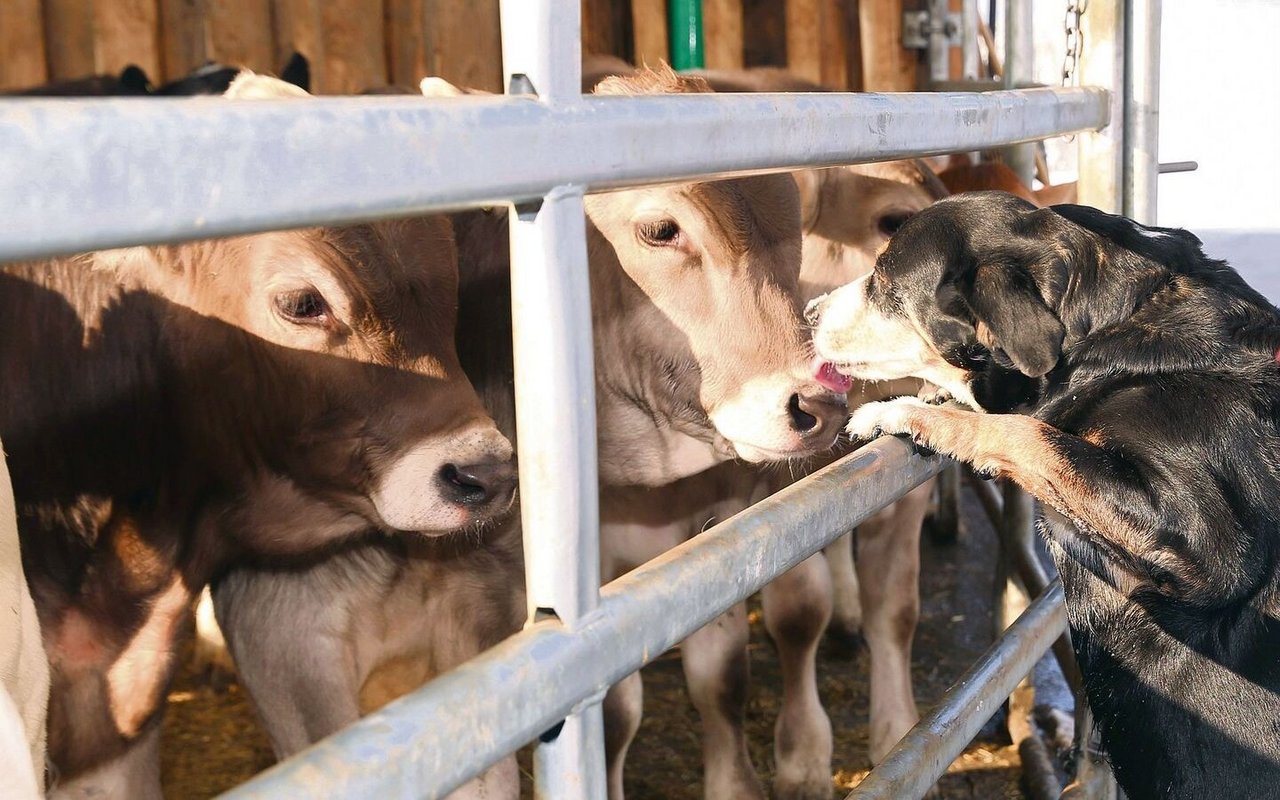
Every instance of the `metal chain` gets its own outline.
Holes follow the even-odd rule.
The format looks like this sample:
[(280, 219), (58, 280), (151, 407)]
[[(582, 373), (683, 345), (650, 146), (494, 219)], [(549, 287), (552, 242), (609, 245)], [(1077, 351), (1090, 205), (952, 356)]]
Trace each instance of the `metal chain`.
[(1084, 43), (1083, 34), (1081, 28), (1081, 19), (1088, 7), (1089, 0), (1068, 0), (1064, 23), (1066, 42), (1066, 48), (1062, 71), (1062, 86), (1066, 87), (1076, 85), (1078, 78), (1076, 74), (1079, 60), (1083, 51)]

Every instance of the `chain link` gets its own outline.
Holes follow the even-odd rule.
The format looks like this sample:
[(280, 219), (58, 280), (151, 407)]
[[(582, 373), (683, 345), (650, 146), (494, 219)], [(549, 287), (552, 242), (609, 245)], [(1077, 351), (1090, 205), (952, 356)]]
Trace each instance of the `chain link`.
[(1062, 69), (1062, 75), (1061, 82), (1064, 87), (1075, 85), (1078, 81), (1077, 68), (1084, 46), (1084, 40), (1081, 28), (1081, 19), (1087, 9), (1090, 0), (1068, 0), (1064, 23), (1066, 42), (1066, 49)]

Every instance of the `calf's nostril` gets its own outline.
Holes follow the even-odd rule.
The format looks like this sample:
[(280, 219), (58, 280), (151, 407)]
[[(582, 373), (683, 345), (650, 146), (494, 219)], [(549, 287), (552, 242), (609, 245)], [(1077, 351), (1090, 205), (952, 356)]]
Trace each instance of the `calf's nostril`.
[(807, 433), (815, 429), (819, 423), (818, 417), (808, 412), (804, 407), (805, 403), (798, 393), (791, 396), (788, 402), (788, 412), (792, 429), (800, 433)]
[(439, 476), (447, 497), (462, 505), (480, 505), (505, 496), (509, 496), (515, 485), (515, 475), (514, 466), (509, 462), (498, 462), (487, 464), (459, 465), (450, 463), (443, 466)]

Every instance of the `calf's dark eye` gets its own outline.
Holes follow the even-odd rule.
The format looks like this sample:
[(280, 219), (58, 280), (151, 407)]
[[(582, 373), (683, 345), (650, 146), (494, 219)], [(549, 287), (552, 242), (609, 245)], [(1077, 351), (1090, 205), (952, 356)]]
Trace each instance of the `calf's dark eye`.
[(679, 239), (680, 229), (676, 222), (670, 219), (662, 219), (657, 221), (641, 223), (637, 229), (638, 236), (643, 243), (654, 247), (671, 246)]
[(329, 318), (329, 307), (321, 294), (313, 288), (282, 293), (275, 298), (275, 305), (280, 314), (289, 321), (301, 324), (321, 324)]

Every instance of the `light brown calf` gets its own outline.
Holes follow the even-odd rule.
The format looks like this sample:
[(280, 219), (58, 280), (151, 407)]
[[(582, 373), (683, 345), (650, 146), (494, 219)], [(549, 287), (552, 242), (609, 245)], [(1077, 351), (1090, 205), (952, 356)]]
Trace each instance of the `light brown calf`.
[[(53, 795), (158, 797), (160, 790), (156, 749), (161, 708), (196, 592), (232, 560), (258, 557), (298, 557), (371, 531), (408, 531), (428, 536), (483, 523), (509, 507), (514, 487), (510, 443), (497, 432), (462, 372), (452, 342), (458, 274), (448, 220), (439, 217), (370, 225), (279, 232), (168, 246), (128, 248), (45, 262), (6, 265), (0, 272), (0, 424), (13, 477), (24, 561), (52, 670), (49, 740)], [(230, 89), (232, 98), (271, 95), (279, 82), (247, 75)]]
[[(871, 653), (871, 758), (877, 761), (917, 720), (910, 675), (910, 651), (918, 609), (919, 534), (932, 486), (928, 483), (858, 528), (856, 572), (850, 535), (769, 585), (763, 593), (766, 626), (778, 647), (784, 680), (782, 708), (775, 730), (775, 796), (786, 798), (827, 797), (831, 789), (831, 727), (816, 692), (815, 660), (818, 641), (834, 612), (837, 628), (848, 635), (862, 632)], [(800, 293), (810, 300), (871, 271), (878, 250), (907, 218), (947, 193), (928, 169), (916, 161), (794, 172), (801, 195), (803, 236)], [(808, 472), (797, 467), (763, 473), (742, 465), (727, 465), (652, 491), (607, 487), (602, 493), (602, 545), (604, 578), (615, 577), (695, 535)], [(747, 691), (747, 627), (744, 607), (738, 606), (681, 644), (690, 695), (704, 722), (705, 795), (710, 798), (764, 796), (747, 752), (742, 723)], [(641, 719), (642, 690), (638, 673), (616, 686), (606, 700), (611, 798), (622, 797), (622, 761)], [(718, 91), (820, 91), (824, 90), (778, 69), (699, 72)], [(887, 386), (857, 385), (849, 395), (850, 405), (917, 390), (915, 382)], [(614, 60), (590, 59), (583, 71), (587, 82), (621, 66)], [(808, 466), (827, 464), (829, 456)]]
[[(601, 482), (608, 484), (661, 486), (736, 457), (753, 461), (805, 456), (829, 449), (845, 416), (844, 403), (812, 378), (809, 345), (799, 316), (800, 210), (795, 183), (784, 175), (664, 186), (591, 195), (586, 202), (594, 336)], [(295, 751), (472, 654), (450, 644), (457, 633), (482, 622), (491, 641), (519, 627), (515, 615), (498, 624), (507, 609), (521, 607), (517, 519), (485, 537), (502, 546), (486, 564), (464, 558), (451, 567), (458, 583), (450, 583), (439, 559), (400, 547), (360, 548), (280, 580), (280, 573), (239, 569), (215, 589), (218, 611), (234, 655), (281, 756)], [(504, 425), (512, 421), (507, 215), (476, 212), (455, 219), (462, 269), (459, 353), (494, 416)], [(705, 91), (703, 82), (662, 70), (608, 83), (601, 93)], [(458, 792), (460, 796), (516, 796), (515, 759), (509, 759)], [(499, 577), (508, 595), (479, 597), (466, 588), (466, 577), (486, 583)], [(437, 81), (424, 88), (457, 95)]]
[[(815, 660), (818, 642), (834, 610), (843, 630), (863, 633), (871, 653), (872, 709), (872, 757), (879, 758), (917, 719), (910, 679), (910, 650), (918, 608), (919, 533), (931, 490), (925, 485), (858, 528), (856, 574), (850, 535), (767, 586), (763, 593), (766, 626), (777, 645), (783, 673), (783, 701), (775, 732), (776, 776), (773, 795), (785, 798), (828, 797), (831, 790), (831, 731), (817, 693)], [(941, 194), (928, 171), (911, 161), (797, 173), (804, 223), (801, 295), (815, 297), (869, 270), (879, 249), (903, 219), (930, 204)], [(766, 473), (739, 463), (727, 464), (656, 489), (606, 487), (601, 493), (603, 577), (615, 578), (743, 509), (832, 458), (826, 457)], [(690, 695), (703, 720), (705, 797), (764, 797), (749, 756), (742, 725), (748, 686), (747, 626), (744, 606), (739, 605), (681, 644)], [(642, 689), (638, 672), (617, 685), (606, 699), (607, 754), (610, 765), (610, 796), (622, 797), (622, 761), (641, 720)], [(914, 392), (914, 384), (897, 387), (861, 386), (849, 394), (851, 404), (880, 399), (893, 389)]]

